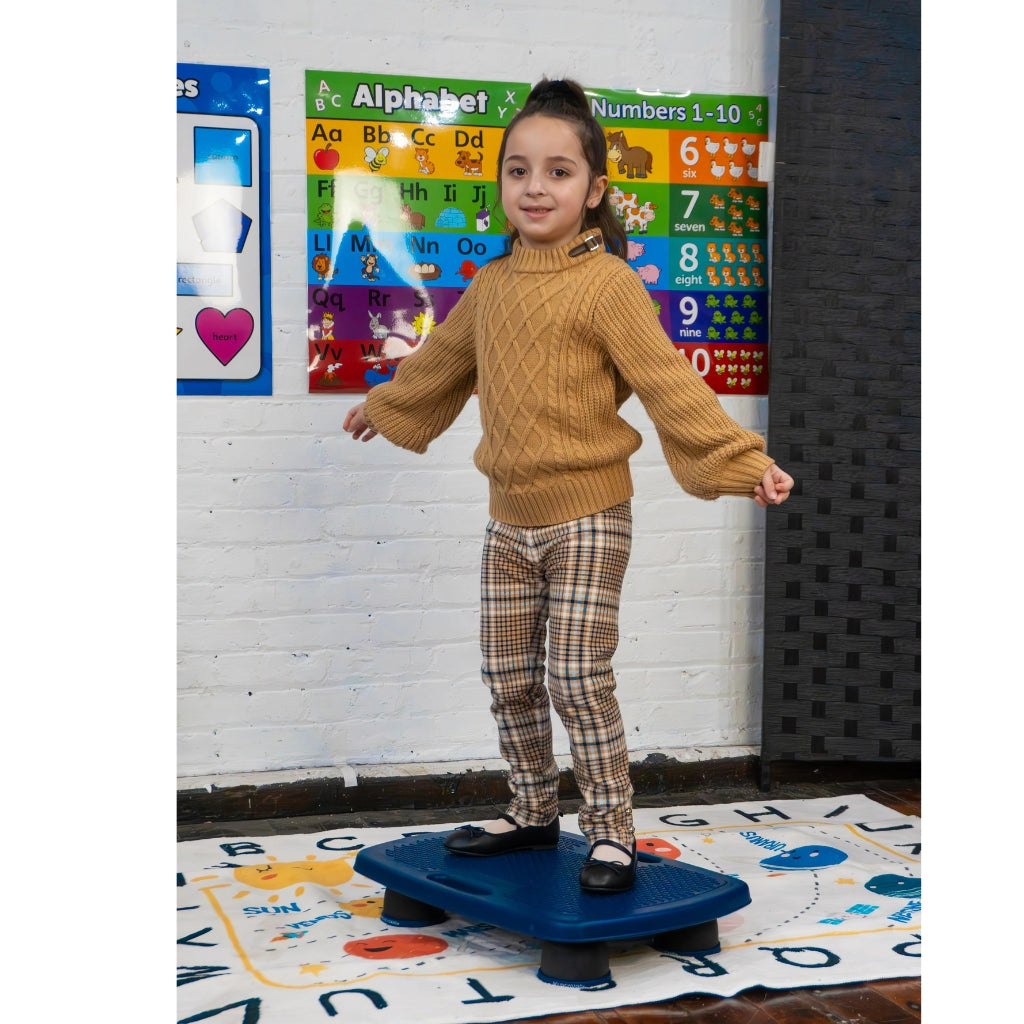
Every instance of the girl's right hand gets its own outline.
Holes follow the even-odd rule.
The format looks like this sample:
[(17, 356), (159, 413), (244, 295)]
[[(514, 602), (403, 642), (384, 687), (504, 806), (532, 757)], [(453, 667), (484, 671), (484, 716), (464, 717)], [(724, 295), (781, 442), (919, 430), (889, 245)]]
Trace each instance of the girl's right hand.
[(364, 413), (365, 401), (351, 408), (348, 412), (343, 423), (343, 429), (352, 434), (354, 440), (368, 441), (377, 436), (377, 432), (371, 429), (365, 420)]
[(754, 500), (760, 507), (766, 507), (771, 504), (776, 505), (780, 504), (786, 500), (794, 486), (794, 479), (774, 463), (766, 469), (761, 483), (755, 487)]

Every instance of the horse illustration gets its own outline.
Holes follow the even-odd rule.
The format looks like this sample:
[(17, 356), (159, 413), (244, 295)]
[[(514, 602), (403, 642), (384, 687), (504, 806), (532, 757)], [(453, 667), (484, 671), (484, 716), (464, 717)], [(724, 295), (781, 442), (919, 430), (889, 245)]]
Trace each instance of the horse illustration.
[(644, 178), (652, 171), (653, 160), (652, 153), (641, 147), (630, 147), (623, 132), (620, 130), (608, 133), (607, 138), (609, 153), (617, 152), (618, 156), (617, 168), (620, 174), (626, 173), (627, 178), (631, 179), (635, 177)]

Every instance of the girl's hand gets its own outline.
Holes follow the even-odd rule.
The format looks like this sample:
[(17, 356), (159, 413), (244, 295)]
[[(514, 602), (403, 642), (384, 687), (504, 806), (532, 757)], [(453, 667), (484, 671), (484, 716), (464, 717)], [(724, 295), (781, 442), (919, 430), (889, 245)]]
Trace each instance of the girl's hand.
[(343, 423), (343, 429), (352, 434), (354, 440), (368, 441), (377, 436), (377, 432), (371, 429), (366, 422), (364, 415), (365, 401), (351, 408), (348, 412)]
[(773, 463), (765, 472), (761, 483), (754, 488), (754, 499), (760, 507), (766, 507), (770, 504), (778, 505), (785, 501), (794, 485), (793, 478)]

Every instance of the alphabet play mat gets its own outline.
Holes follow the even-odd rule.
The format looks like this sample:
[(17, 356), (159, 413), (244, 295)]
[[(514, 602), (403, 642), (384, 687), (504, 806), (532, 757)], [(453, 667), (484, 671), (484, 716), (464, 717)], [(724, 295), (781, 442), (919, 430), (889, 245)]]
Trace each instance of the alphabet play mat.
[[(230, 1024), (301, 1024), (335, 1016), (349, 1023), (479, 1024), (661, 1001), (692, 993), (730, 996), (756, 985), (779, 990), (920, 975), (921, 949), (920, 822), (858, 794), (838, 797), (636, 810), (635, 821), (642, 870), (658, 869), (656, 856), (746, 883), (751, 902), (719, 918), (717, 941), (710, 949), (675, 950), (641, 936), (606, 943), (607, 975), (583, 986), (558, 984), (541, 971), (542, 940), (449, 911), (442, 921), (383, 923), (385, 886), (355, 871), (359, 851), (457, 827), (351, 829), (264, 837), (207, 839), (178, 843), (178, 1023), (215, 1019)], [(562, 817), (563, 834), (579, 831), (574, 815)], [(451, 858), (446, 870), (455, 875), (463, 858)]]

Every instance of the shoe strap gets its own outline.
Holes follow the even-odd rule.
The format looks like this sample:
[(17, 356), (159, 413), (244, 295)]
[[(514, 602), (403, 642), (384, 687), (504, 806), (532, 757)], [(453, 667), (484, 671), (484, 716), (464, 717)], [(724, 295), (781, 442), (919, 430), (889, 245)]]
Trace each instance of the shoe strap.
[(594, 857), (594, 852), (597, 847), (602, 844), (608, 845), (616, 848), (632, 860), (636, 853), (635, 844), (632, 850), (615, 841), (606, 839), (597, 840), (592, 846), (588, 855), (588, 860), (594, 860), (606, 864), (614, 865), (616, 862), (606, 861)]

